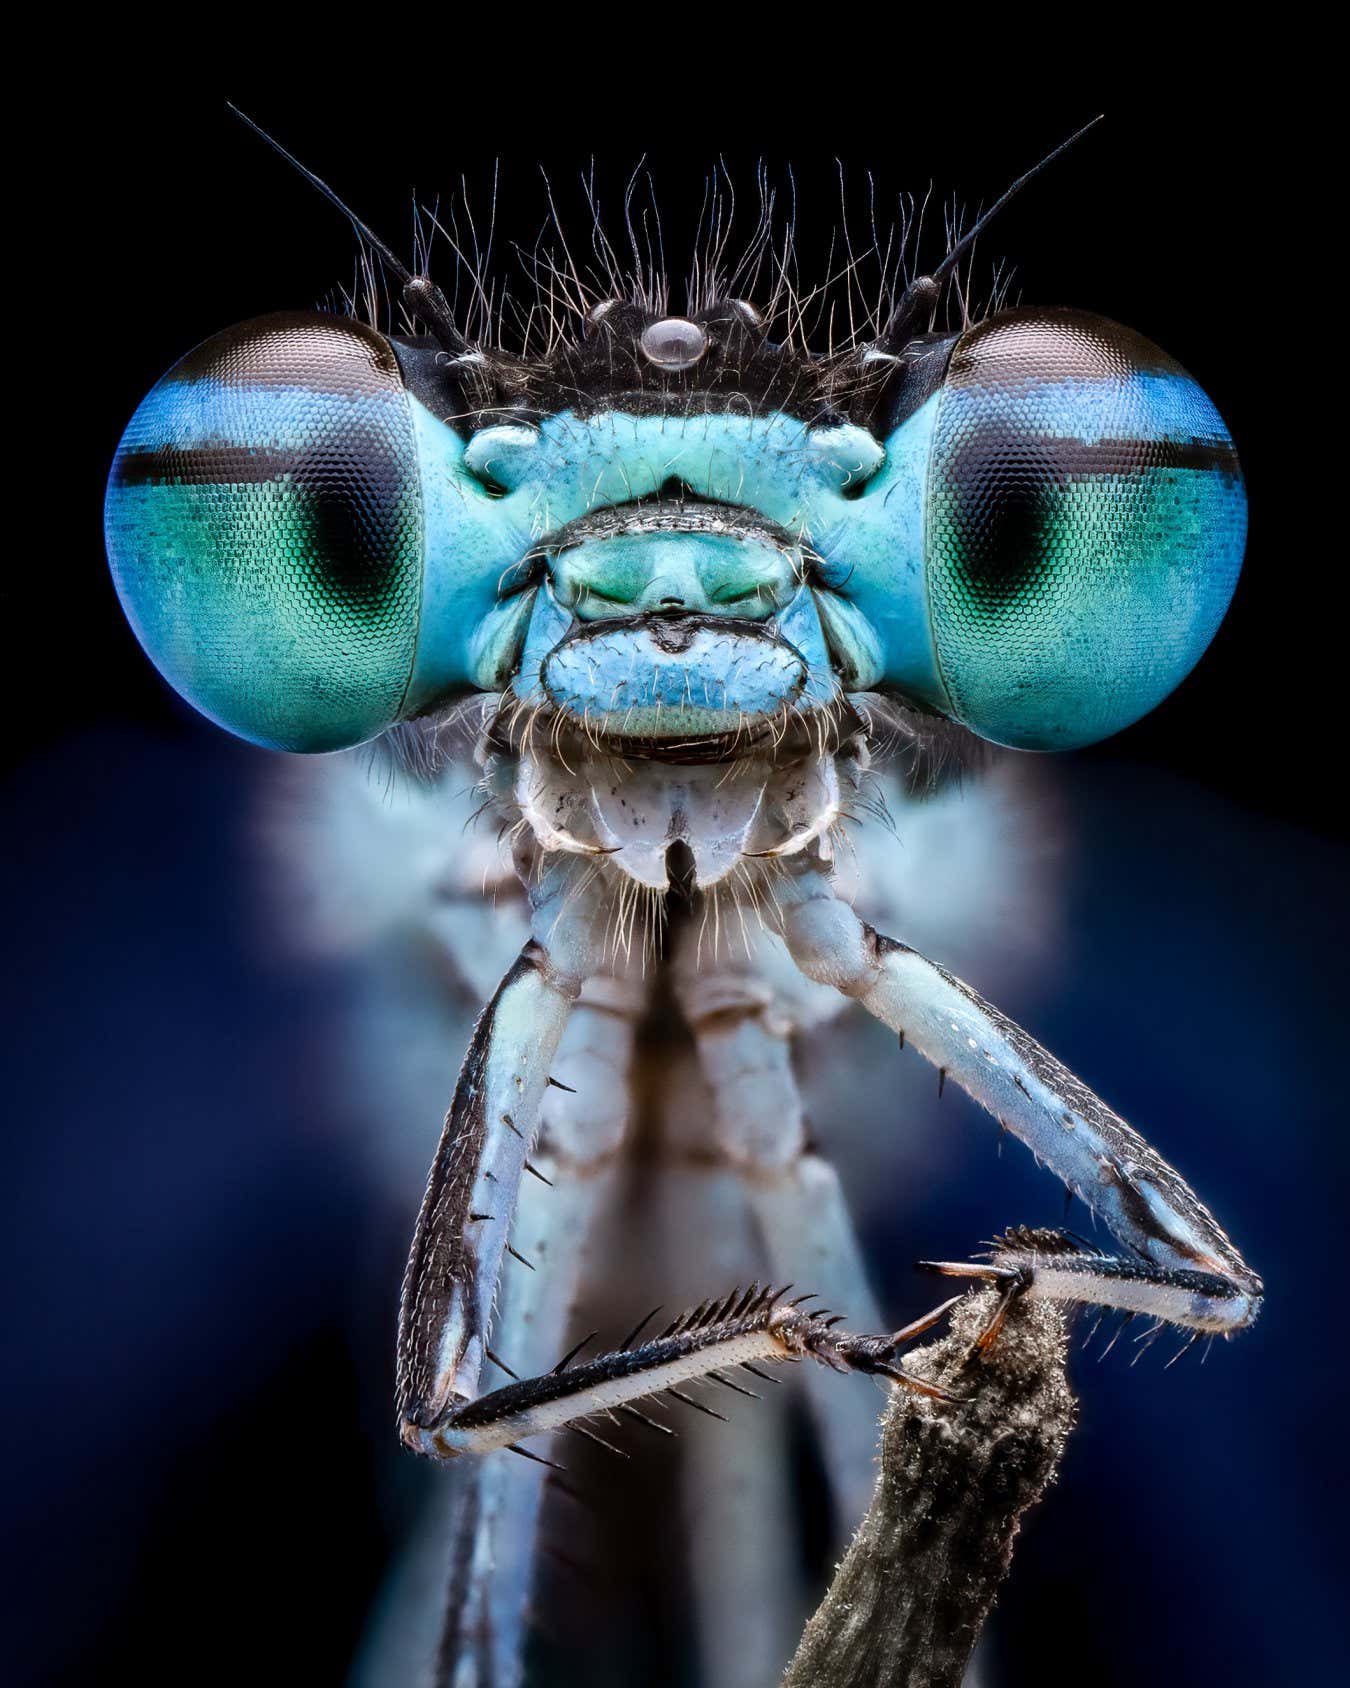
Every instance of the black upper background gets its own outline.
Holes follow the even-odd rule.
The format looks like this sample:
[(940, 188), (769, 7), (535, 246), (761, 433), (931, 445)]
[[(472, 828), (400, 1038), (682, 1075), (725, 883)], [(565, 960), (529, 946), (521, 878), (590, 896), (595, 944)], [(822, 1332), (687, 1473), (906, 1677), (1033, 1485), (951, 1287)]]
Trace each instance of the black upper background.
[[(498, 252), (510, 268), (509, 241), (532, 242), (548, 210), (538, 166), (546, 164), (570, 238), (584, 248), (588, 230), (577, 179), (594, 157), (605, 206), (617, 214), (628, 176), (641, 159), (657, 185), (677, 309), (680, 277), (709, 171), (721, 157), (749, 202), (756, 163), (796, 176), (801, 278), (822, 276), (839, 201), (840, 164), (859, 205), (870, 170), (882, 217), (902, 189), (988, 204), (1018, 174), (1104, 105), (1107, 120), (1023, 192), (984, 241), (975, 274), (978, 292), (999, 255), (1015, 264), (1023, 302), (1089, 308), (1135, 327), (1179, 358), (1214, 398), (1237, 440), (1253, 510), (1248, 556), (1233, 608), (1196, 674), (1146, 720), (1088, 754), (1166, 765), (1253, 807), (1329, 827), (1339, 802), (1323, 775), (1323, 738), (1338, 684), (1326, 595), (1337, 568), (1313, 542), (1322, 459), (1297, 395), (1308, 363), (1300, 337), (1277, 325), (1302, 289), (1293, 259), (1306, 243), (1308, 136), (1261, 123), (1240, 96), (1216, 103), (1015, 93), (991, 102), (880, 94), (874, 78), (845, 112), (775, 95), (726, 97), (725, 63), (646, 79), (643, 50), (602, 60), (582, 41), (532, 74), (499, 66), (335, 92), (323, 76), (261, 91), (249, 85), (114, 81), (81, 102), (72, 151), (81, 179), (54, 184), (49, 200), (64, 306), (76, 308), (57, 348), (63, 409), (59, 497), (67, 516), (61, 596), (63, 684), (24, 709), (17, 730), (40, 744), (101, 712), (172, 734), (183, 716), (122, 621), (101, 555), (102, 484), (122, 426), (151, 383), (197, 341), (228, 324), (275, 309), (311, 306), (352, 276), (356, 242), (344, 220), (224, 109), (227, 94), (324, 176), (395, 249), (411, 259), (411, 199), (453, 194), (465, 176), (475, 208), (486, 209), (494, 161), (500, 161)], [(56, 577), (44, 568), (27, 577), (40, 603)], [(940, 218), (931, 219), (927, 256), (940, 256)]]

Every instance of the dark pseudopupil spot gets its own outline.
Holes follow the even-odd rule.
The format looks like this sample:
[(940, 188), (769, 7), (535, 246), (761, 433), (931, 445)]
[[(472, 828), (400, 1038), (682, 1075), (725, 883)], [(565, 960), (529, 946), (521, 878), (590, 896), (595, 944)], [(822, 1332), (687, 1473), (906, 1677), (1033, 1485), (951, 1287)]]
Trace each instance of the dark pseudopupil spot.
[(1056, 472), (1054, 448), (1062, 442), (1042, 441), (997, 424), (985, 424), (968, 432), (947, 463), (940, 498), (946, 531), (950, 537), (949, 560), (964, 588), (972, 609), (995, 614), (1019, 601), (1052, 564), (1054, 532), (1059, 513), (1057, 492), (1063, 481)]
[(290, 480), (295, 492), (294, 523), (311, 567), (329, 597), (351, 615), (381, 617), (400, 588), (400, 531), (406, 519), (409, 487), (402, 463), (386, 440), (375, 434), (355, 435), (336, 447), (327, 445), (297, 457)]

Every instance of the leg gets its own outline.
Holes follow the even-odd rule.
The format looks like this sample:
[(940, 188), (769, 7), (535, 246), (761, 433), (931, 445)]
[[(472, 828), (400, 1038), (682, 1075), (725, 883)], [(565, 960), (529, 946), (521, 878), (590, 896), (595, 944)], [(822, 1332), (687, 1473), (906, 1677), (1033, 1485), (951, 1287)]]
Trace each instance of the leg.
[[(513, 1688), (519, 1681), (535, 1564), (542, 1486), (549, 1469), (537, 1461), (502, 1459), (467, 1462), (454, 1475), (474, 1486), (469, 1526), (452, 1545), (440, 1649), (444, 1673), (434, 1680), (454, 1685), (490, 1683), (496, 1688)], [(545, 1153), (536, 1164), (555, 1186), (551, 1189), (532, 1179), (522, 1191), (514, 1234), (537, 1269), (533, 1272), (518, 1264), (505, 1273), (490, 1345), (492, 1354), (525, 1376), (548, 1370), (563, 1345), (586, 1237), (608, 1181), (603, 1173), (576, 1183)]]
[[(613, 1166), (627, 1128), (632, 1030), (646, 1003), (644, 983), (600, 973), (583, 986), (551, 1066), (555, 1084), (547, 1088), (540, 1105), (539, 1142), (522, 1181), (511, 1230), (511, 1247), (520, 1257), (502, 1275), (491, 1336), (483, 1349), (491, 1367), (525, 1375), (547, 1370), (561, 1349), (588, 1242), (608, 1198)], [(432, 1507), (440, 1585), (441, 1633), (418, 1660), (417, 1677), (463, 1688), (484, 1681), (508, 1688), (519, 1681), (545, 1465), (530, 1460), (465, 1462)], [(386, 1648), (374, 1665), (412, 1655)], [(446, 1543), (450, 1544), (450, 1574), (445, 1571)]]
[[(505, 1273), (491, 1347), (492, 1362), (523, 1378), (547, 1371), (558, 1359), (574, 1304), (587, 1247), (611, 1192), (613, 1168), (628, 1127), (629, 1072), (635, 1023), (646, 1002), (642, 982), (599, 975), (585, 985), (553, 1063), (555, 1076), (569, 1088), (550, 1087), (542, 1104), (539, 1148), (522, 1189), (512, 1242), (535, 1270), (517, 1262)], [(472, 1576), (450, 1581), (442, 1655), (450, 1659), (476, 1645), (487, 1653), (490, 1665), (481, 1678), (499, 1688), (511, 1688), (519, 1681), (546, 1466), (519, 1459), (476, 1462), (474, 1474), (481, 1484)]]
[[(776, 1015), (766, 986), (752, 971), (698, 970), (686, 953), (677, 959), (677, 992), (684, 1016), (692, 1029), (705, 1079), (713, 1095), (715, 1146), (736, 1171), (762, 1237), (771, 1274), (816, 1292), (824, 1303), (870, 1330), (879, 1328), (879, 1316), (835, 1169), (825, 1159), (808, 1151), (802, 1105), (792, 1071), (787, 1026)], [(871, 1499), (878, 1418), (875, 1391), (860, 1380), (845, 1384), (812, 1367), (806, 1382), (830, 1479), (840, 1540), (846, 1540)]]
[[(817, 1290), (822, 1305), (847, 1315), (855, 1327), (874, 1331), (884, 1328), (868, 1278), (853, 1223), (833, 1164), (817, 1154), (805, 1153), (782, 1177), (752, 1184), (752, 1206), (774, 1270), (784, 1280), (795, 1267), (797, 1283)], [(832, 1493), (837, 1541), (843, 1547), (869, 1505), (875, 1481), (880, 1404), (874, 1387), (861, 1380), (835, 1379), (819, 1368), (810, 1368), (805, 1381)]]
[(961, 1297), (954, 1297), (917, 1322), (889, 1335), (871, 1336), (838, 1331), (839, 1316), (810, 1310), (779, 1292), (756, 1284), (688, 1310), (653, 1337), (637, 1344), (635, 1337), (619, 1349), (573, 1365), (569, 1356), (548, 1374), (518, 1381), (447, 1410), (428, 1438), (441, 1457), (488, 1453), (587, 1419), (605, 1417), (614, 1422), (635, 1402), (662, 1395), (675, 1396), (687, 1383), (740, 1369), (762, 1378), (762, 1367), (810, 1359), (837, 1372), (856, 1371), (889, 1379), (939, 1401), (954, 1402), (960, 1398), (905, 1372), (899, 1362), (900, 1349), (934, 1324)]
[(581, 857), (554, 857), (530, 889), (533, 936), (479, 1019), (457, 1084), (418, 1219), (403, 1288), (398, 1345), (398, 1410), (404, 1442), (419, 1452), (435, 1452), (428, 1435), (442, 1413), (477, 1389), (498, 1281), (520, 1185), (555, 1053), (584, 980), (599, 969), (603, 942), (603, 903), (595, 891), (595, 869)]
[[(806, 1614), (791, 1490), (788, 1480), (789, 1392), (746, 1374), (737, 1383), (759, 1395), (759, 1400), (740, 1399), (732, 1388), (715, 1386), (688, 1391), (691, 1398), (726, 1416), (725, 1424), (701, 1422), (702, 1414), (677, 1400), (661, 1416), (681, 1433), (679, 1469), (698, 1659), (697, 1681), (705, 1688), (758, 1688), (777, 1679), (792, 1651)], [(749, 1281), (763, 1257), (739, 1176), (724, 1164), (678, 1155), (661, 1164), (654, 1193), (661, 1222), (660, 1279), (662, 1290), (682, 1297), (708, 1287)], [(686, 1055), (680, 1064), (692, 1082), (682, 1085), (682, 1102), (694, 1112), (700, 1111), (700, 1087)]]
[[(423, 1437), (424, 1450), (443, 1458), (486, 1453), (591, 1417), (621, 1415), (632, 1403), (722, 1371), (812, 1357), (831, 1370), (882, 1375), (944, 1399), (897, 1365), (899, 1349), (930, 1322), (884, 1337), (851, 1338), (834, 1330), (841, 1317), (808, 1310), (798, 1304), (812, 1298), (755, 1288), (705, 1303), (654, 1336), (605, 1354), (505, 1385), (486, 1396), (448, 1402)], [(775, 1086), (771, 1125), (762, 1106), (747, 1109), (723, 1152), (737, 1179), (737, 1205), (751, 1192), (774, 1252), (785, 1257), (786, 1271), (819, 1268), (831, 1278), (832, 1296), (870, 1313), (872, 1302), (832, 1169), (817, 1157), (805, 1154), (800, 1111), (781, 1036), (740, 1016), (741, 1028), (752, 1039), (748, 1061), (720, 1060), (710, 1047), (717, 1028), (701, 1023), (699, 1035), (716, 1075), (720, 1105), (729, 1118), (737, 1111), (737, 1069)], [(870, 1494), (876, 1414), (873, 1397), (852, 1421), (864, 1454), (853, 1448), (863, 1498)], [(826, 1425), (842, 1449), (841, 1416), (830, 1414)], [(714, 1126), (710, 1141), (716, 1146), (720, 1127)], [(710, 1138), (706, 1122), (697, 1137)]]
[(919, 1261), (920, 1268), (950, 1277), (1002, 1284), (1003, 1292), (992, 1320), (980, 1337), (980, 1347), (989, 1347), (996, 1339), (1012, 1299), (1023, 1296), (1120, 1310), (1191, 1328), (1195, 1334), (1226, 1334), (1243, 1326), (1232, 1324), (1233, 1283), (1224, 1275), (1179, 1268), (1166, 1268), (1085, 1248), (1081, 1241), (1063, 1232), (1015, 1227), (996, 1242), (986, 1263)]
[(1262, 1284), (1185, 1181), (1139, 1135), (1029, 1036), (960, 981), (907, 947), (876, 933), (835, 897), (827, 873), (815, 862), (795, 858), (774, 889), (785, 941), (795, 962), (808, 977), (838, 987), (908, 1041), (1025, 1142), (1107, 1225), (1132, 1258), (1116, 1262), (1087, 1251), (1029, 1264), (1039, 1292), (1063, 1299), (1123, 1306), (1192, 1328), (1228, 1333), (1251, 1323), (1259, 1310)]

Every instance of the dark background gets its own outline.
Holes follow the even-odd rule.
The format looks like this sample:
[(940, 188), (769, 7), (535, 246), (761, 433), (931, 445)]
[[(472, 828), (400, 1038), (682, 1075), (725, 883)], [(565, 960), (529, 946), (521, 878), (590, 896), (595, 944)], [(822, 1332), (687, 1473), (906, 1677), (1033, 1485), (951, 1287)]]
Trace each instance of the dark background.
[[(1008, 211), (984, 253), (1014, 258), (1026, 301), (1075, 304), (1126, 321), (1177, 355), (1214, 397), (1238, 441), (1252, 497), (1252, 540), (1233, 610), (1195, 676), (1143, 724), (1063, 763), (1079, 836), (1063, 999), (1034, 1027), (1139, 1120), (1183, 1118), (1197, 1180), (1272, 1286), (1264, 1323), (1206, 1366), (1087, 1372), (1085, 1421), (1059, 1491), (1024, 1543), (1000, 1631), (1003, 1683), (1263, 1683), (1312, 1681), (1333, 1660), (1342, 1543), (1330, 1505), (1346, 1369), (1335, 1288), (1347, 1143), (1332, 1127), (1345, 932), (1339, 743), (1332, 745), (1343, 663), (1334, 602), (1345, 557), (1321, 540), (1319, 499), (1338, 499), (1335, 465), (1310, 445), (1305, 338), (1286, 327), (1317, 287), (1304, 266), (1319, 143), (1300, 123), (1276, 133), (1247, 103), (1019, 92), (988, 102), (891, 97), (871, 72), (855, 93), (814, 93), (799, 62), (790, 89), (718, 48), (703, 63), (676, 31), (664, 52), (633, 42), (599, 70), (590, 43), (534, 74), (439, 69), (433, 52), (358, 87), (296, 74), (285, 88), (135, 74), (129, 61), (68, 104), (48, 207), (60, 330), (42, 341), (58, 453), (39, 453), (46, 537), (11, 560), (15, 686), (4, 814), (14, 1069), (6, 1146), (10, 1455), (16, 1681), (339, 1679), (389, 1547), (374, 1469), (389, 1421), (351, 1336), (352, 1309), (393, 1293), (398, 1265), (365, 1256), (365, 1196), (355, 1164), (327, 1156), (321, 1129), (325, 988), (258, 962), (239, 807), (261, 753), (225, 740), (168, 695), (123, 623), (101, 558), (101, 487), (121, 428), (148, 386), (193, 343), (234, 320), (315, 301), (351, 275), (354, 242), (343, 221), (223, 111), (227, 93), (324, 175), (405, 255), (411, 198), (469, 182), (478, 204), (500, 159), (499, 233), (530, 242), (545, 211), (537, 164), (547, 163), (566, 223), (581, 224), (575, 176), (594, 154), (611, 205), (640, 156), (657, 180), (669, 254), (682, 253), (713, 160), (747, 183), (758, 159), (796, 171), (803, 274), (823, 259), (838, 200), (837, 158), (854, 185), (875, 171), (879, 204), (906, 187), (986, 200), (1103, 105), (1110, 118)], [(892, 1269), (1015, 1216), (1054, 1220), (1058, 1197), (1028, 1180), (1045, 1212), (1016, 1208), (979, 1157), (965, 1189), (934, 1195), (933, 1240), (874, 1238)]]

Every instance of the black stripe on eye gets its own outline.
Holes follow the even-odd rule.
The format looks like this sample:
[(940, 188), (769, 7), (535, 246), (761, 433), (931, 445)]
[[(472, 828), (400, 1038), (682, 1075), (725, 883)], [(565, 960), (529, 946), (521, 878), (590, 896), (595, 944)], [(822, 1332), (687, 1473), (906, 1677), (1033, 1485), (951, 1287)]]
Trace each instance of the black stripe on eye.
[(1106, 438), (1091, 442), (1054, 435), (1036, 434), (993, 421), (973, 427), (952, 451), (942, 476), (955, 491), (989, 489), (999, 479), (1020, 480), (1032, 473), (1050, 487), (1096, 478), (1129, 478), (1142, 476), (1157, 470), (1187, 470), (1218, 473), (1230, 479), (1239, 476), (1238, 454), (1230, 441), (1213, 438), (1166, 439), (1138, 437)]
[(1182, 471), (1238, 476), (1237, 455), (1229, 442), (1211, 439), (1168, 440), (1136, 437), (1093, 441), (1030, 433), (999, 421), (986, 421), (962, 430), (948, 445), (930, 492), (952, 564), (976, 603), (988, 611), (1010, 607), (1026, 598), (1040, 579), (1064, 565), (1065, 541), (1077, 522), (1063, 498), (1069, 487), (1099, 483), (1103, 500), (1111, 500), (1110, 482), (1126, 481), (1134, 487), (1151, 474)]
[(118, 455), (112, 476), (118, 486), (155, 485), (242, 485), (268, 483), (294, 473), (306, 455), (295, 450), (214, 444), (185, 448), (167, 445), (149, 449), (127, 450)]
[(122, 451), (116, 459), (112, 478), (117, 485), (218, 486), (266, 484), (290, 476), (303, 488), (322, 482), (330, 487), (344, 476), (385, 496), (394, 496), (412, 476), (402, 468), (397, 450), (384, 431), (374, 428), (349, 425), (335, 442), (321, 435), (322, 444), (308, 449), (252, 447), (215, 442), (186, 448), (170, 445)]

